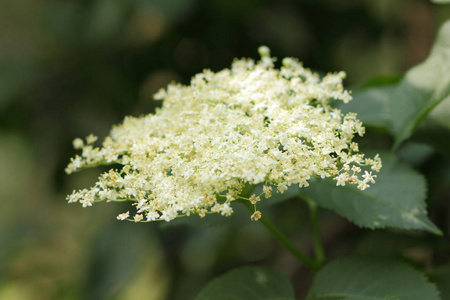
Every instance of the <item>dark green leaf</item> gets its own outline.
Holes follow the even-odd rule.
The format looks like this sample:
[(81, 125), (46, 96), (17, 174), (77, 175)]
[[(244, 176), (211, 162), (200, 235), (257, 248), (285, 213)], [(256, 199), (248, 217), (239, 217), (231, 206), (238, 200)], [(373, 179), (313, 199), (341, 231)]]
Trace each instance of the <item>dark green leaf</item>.
[(287, 278), (280, 274), (272, 270), (259, 267), (245, 267), (233, 270), (211, 281), (200, 293), (194, 300), (246, 300), (250, 299), (255, 300), (294, 300), (294, 293), (291, 284)]
[(438, 291), (435, 286), (427, 281), (423, 274), (407, 265), (393, 260), (389, 260), (355, 257), (349, 257), (334, 261), (325, 266), (317, 275), (313, 284), (313, 292), (315, 299), (336, 299), (332, 297), (341, 297), (346, 300), (372, 300), (379, 299), (424, 300), (440, 300)]
[(361, 227), (376, 228), (393, 227), (405, 229), (416, 229), (425, 230), (437, 234), (442, 232), (427, 218), (425, 201), (426, 195), (426, 183), (424, 177), (406, 164), (399, 161), (394, 154), (381, 154), (383, 166), (374, 184), (369, 188), (362, 191), (351, 185), (337, 186), (335, 180), (318, 180), (310, 183), (310, 187), (302, 190), (302, 194), (312, 199), (322, 206), (333, 210)]
[(431, 146), (437, 152), (446, 158), (450, 158), (450, 131), (446, 128), (437, 124), (433, 124), (426, 121), (426, 124), (422, 124), (416, 131), (414, 135), (414, 140), (418, 141), (418, 142), (427, 144)]
[[(391, 232), (381, 231), (377, 231), (365, 235), (358, 245), (355, 252), (362, 255), (367, 255), (373, 257), (380, 257), (391, 258), (402, 257), (402, 254), (415, 253), (427, 251), (431, 251), (430, 246), (423, 237), (409, 236), (404, 234), (396, 234)], [(379, 245), (383, 245), (383, 247), (379, 247)]]
[(450, 299), (450, 264), (438, 268), (431, 277), (431, 280), (436, 283), (436, 284), (439, 289), (440, 290), (442, 299), (445, 300)]
[(382, 75), (384, 76), (379, 76), (372, 78), (367, 81), (356, 90), (363, 90), (374, 87), (379, 87), (393, 85), (397, 84), (401, 81), (403, 76), (397, 75)]
[(404, 161), (410, 165), (414, 167), (419, 167), (427, 161), (436, 152), (431, 146), (424, 143), (408, 142), (401, 147), (397, 153), (400, 158)]
[(402, 300), (398, 298), (391, 296), (377, 297), (357, 296), (353, 295), (345, 297), (330, 295), (332, 296), (325, 296), (327, 297), (322, 296), (316, 297), (318, 296), (313, 296), (313, 297), (309, 299), (313, 300), (320, 300), (324, 299), (329, 300)]

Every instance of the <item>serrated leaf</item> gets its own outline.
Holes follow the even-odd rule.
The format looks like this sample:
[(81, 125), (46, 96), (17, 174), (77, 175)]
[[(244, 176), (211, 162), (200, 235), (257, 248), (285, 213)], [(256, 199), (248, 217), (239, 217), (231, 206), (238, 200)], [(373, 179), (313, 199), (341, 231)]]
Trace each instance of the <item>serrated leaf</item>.
[(390, 99), (392, 130), (395, 136), (395, 143), (394, 147), (398, 147), (398, 145), (410, 136), (414, 130), (424, 119), (427, 115), (437, 104), (450, 95), (450, 21), (447, 21), (442, 27), (438, 34), (436, 41), (430, 54), (426, 61), (410, 70), (402, 81), (395, 89), (392, 93)]
[(450, 264), (447, 264), (437, 269), (431, 277), (431, 280), (436, 283), (436, 284), (439, 289), (440, 290), (442, 299), (445, 300), (450, 299)]
[(427, 218), (425, 201), (426, 195), (426, 183), (423, 176), (401, 161), (393, 154), (386, 154), (380, 153), (383, 162), (383, 166), (377, 176), (376, 183), (364, 191), (358, 190), (354, 185), (336, 186), (336, 181), (330, 179), (311, 182), (309, 187), (302, 190), (302, 194), (310, 198), (323, 207), (328, 208), (345, 217), (359, 226), (370, 228), (377, 228), (394, 227), (404, 229), (413, 229), (424, 230), (441, 235), (441, 231)]
[(423, 274), (407, 265), (393, 260), (388, 260), (358, 257), (354, 256), (336, 260), (326, 265), (315, 277), (312, 289), (315, 299), (334, 299), (331, 297), (341, 297), (346, 300), (378, 300), (382, 299), (421, 300), (436, 300), (440, 299), (438, 291), (434, 284), (427, 281)]
[(270, 269), (259, 267), (245, 267), (233, 270), (211, 281), (200, 293), (194, 300), (246, 300), (250, 299), (255, 300), (294, 300), (294, 292), (291, 284), (286, 277)]

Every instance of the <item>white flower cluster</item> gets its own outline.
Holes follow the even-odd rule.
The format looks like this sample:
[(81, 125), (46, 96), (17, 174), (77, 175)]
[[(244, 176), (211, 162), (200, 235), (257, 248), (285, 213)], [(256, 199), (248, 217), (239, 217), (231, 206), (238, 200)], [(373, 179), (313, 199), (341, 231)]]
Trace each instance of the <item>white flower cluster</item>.
[[(241, 192), (246, 185), (264, 184), (263, 193), (246, 199), (255, 205), (263, 194), (265, 198), (271, 198), (273, 185), (282, 194), (292, 183), (306, 188), (311, 177), (334, 178), (338, 185), (352, 184), (363, 190), (373, 183), (375, 175), (367, 170), (379, 171), (381, 164), (379, 157), (367, 158), (358, 152), (358, 145), (352, 141), (355, 134), (362, 136), (365, 130), (354, 114), (343, 115), (339, 110), (331, 107), (330, 101), (340, 100), (347, 103), (352, 98), (342, 85), (343, 72), (327, 75), (321, 78), (293, 58), (284, 58), (280, 69), (276, 69), (267, 47), (261, 47), (259, 51), (262, 57), (261, 61), (255, 62), (249, 59), (236, 60), (230, 69), (225, 69), (217, 73), (207, 70), (193, 77), (190, 86), (173, 84), (155, 94), (155, 99), (164, 100), (162, 107), (153, 114), (138, 118), (126, 117), (122, 125), (115, 126), (100, 148), (93, 147), (97, 137), (90, 135), (86, 140), (76, 139), (73, 146), (82, 150), (81, 155), (73, 158), (65, 171), (69, 174), (82, 168), (119, 163), (123, 168), (103, 173), (94, 187), (74, 192), (68, 196), (69, 202), (80, 202), (86, 207), (98, 201), (132, 201), (137, 211), (133, 216), (134, 221), (171, 220), (182, 215), (217, 213), (227, 216), (232, 214), (231, 202), (242, 198)], [(130, 213), (126, 212), (116, 217), (121, 220), (130, 219)], [(256, 209), (251, 219), (257, 220), (262, 216)]]

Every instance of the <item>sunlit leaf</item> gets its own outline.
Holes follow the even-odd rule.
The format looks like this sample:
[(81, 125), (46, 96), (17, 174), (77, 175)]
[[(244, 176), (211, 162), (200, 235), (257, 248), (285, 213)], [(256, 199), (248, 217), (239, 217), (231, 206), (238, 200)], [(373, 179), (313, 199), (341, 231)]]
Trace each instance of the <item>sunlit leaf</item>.
[(450, 2), (450, 0), (431, 0), (432, 3), (441, 4), (449, 4)]
[(429, 56), (426, 61), (410, 70), (402, 81), (391, 94), (390, 99), (392, 130), (395, 136), (395, 147), (409, 137), (415, 129), (424, 119), (433, 108), (450, 94), (450, 21), (447, 21), (441, 28), (434, 46)]

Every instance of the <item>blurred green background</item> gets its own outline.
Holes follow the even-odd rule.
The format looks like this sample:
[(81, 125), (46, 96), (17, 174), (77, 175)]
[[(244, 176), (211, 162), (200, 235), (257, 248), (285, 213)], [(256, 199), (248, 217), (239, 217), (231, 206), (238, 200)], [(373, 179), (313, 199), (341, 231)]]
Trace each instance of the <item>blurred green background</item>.
[[(356, 88), (375, 76), (396, 76), (426, 58), (439, 25), (450, 17), (450, 8), (416, 0), (307, 0), (301, 1), (211, 0), (2, 0), (0, 12), (0, 299), (12, 300), (27, 299), (192, 299), (211, 277), (237, 266), (258, 263), (280, 270), (291, 278), (299, 295), (304, 294), (312, 278), (292, 257), (277, 246), (258, 224), (250, 223), (248, 214), (238, 214), (229, 220), (215, 219), (190, 225), (134, 224), (115, 221), (116, 214), (124, 210), (123, 206), (100, 203), (86, 209), (66, 203), (65, 196), (74, 189), (93, 185), (100, 170), (91, 170), (68, 176), (63, 171), (73, 154), (72, 139), (93, 133), (104, 138), (113, 124), (120, 123), (124, 116), (151, 113), (158, 104), (151, 99), (154, 92), (174, 80), (188, 85), (191, 76), (207, 68), (217, 71), (229, 66), (234, 57), (257, 57), (257, 46), (268, 45), (276, 57), (297, 56), (306, 66), (322, 72), (344, 70), (348, 73), (347, 87)], [(270, 213), (306, 252), (311, 249), (307, 214), (302, 203), (291, 201), (272, 207)], [(340, 255), (351, 250), (361, 234), (354, 226), (329, 212), (324, 212), (322, 223), (326, 248), (330, 255)]]

